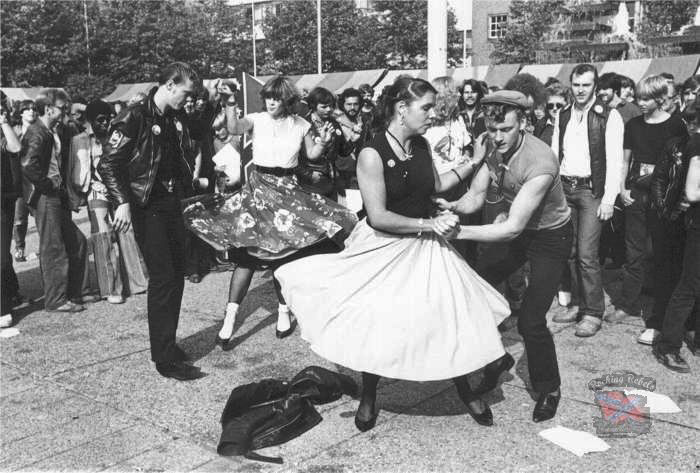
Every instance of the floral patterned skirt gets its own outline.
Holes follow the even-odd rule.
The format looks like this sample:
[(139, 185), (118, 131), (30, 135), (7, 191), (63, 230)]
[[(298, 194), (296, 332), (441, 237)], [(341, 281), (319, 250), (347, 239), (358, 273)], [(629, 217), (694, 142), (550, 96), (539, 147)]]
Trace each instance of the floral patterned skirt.
[(253, 170), (243, 188), (234, 194), (211, 194), (186, 200), (184, 210), (185, 221), (190, 230), (217, 250), (222, 251), (232, 247), (242, 249), (255, 258), (266, 261), (283, 259), (302, 249), (309, 247), (327, 238), (340, 242), (348, 236), (358, 221), (357, 216), (350, 210), (337, 203), (317, 194), (308, 192), (301, 188), (295, 176), (278, 176)]

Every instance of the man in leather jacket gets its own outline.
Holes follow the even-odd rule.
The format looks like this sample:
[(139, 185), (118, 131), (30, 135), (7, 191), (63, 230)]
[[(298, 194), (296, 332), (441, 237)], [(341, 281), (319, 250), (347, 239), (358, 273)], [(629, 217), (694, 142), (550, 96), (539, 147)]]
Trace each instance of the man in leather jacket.
[(181, 209), (181, 200), (193, 181), (192, 165), (188, 160), (189, 137), (187, 128), (178, 117), (188, 95), (193, 93), (199, 80), (197, 73), (185, 63), (174, 63), (165, 67), (160, 74), (158, 87), (153, 89), (145, 102), (133, 105), (119, 113), (112, 123), (107, 154), (100, 161), (98, 169), (115, 209), (114, 225), (115, 231), (126, 231), (132, 223), (147, 266), (149, 277), (147, 304), (151, 356), (160, 375), (181, 380), (192, 380), (203, 376), (199, 369), (185, 362), (187, 356), (176, 344), (176, 334), (184, 285), (185, 237), (186, 232)]
[[(83, 310), (83, 295), (88, 291), (87, 264), (87, 242), (79, 228), (73, 223), (66, 193), (64, 162), (62, 158), (61, 141), (54, 128), (62, 119), (70, 105), (68, 96), (61, 89), (43, 89), (35, 100), (39, 117), (26, 131), (22, 138), (20, 156), (22, 172), (22, 185), (23, 197), (35, 219), (40, 242), (40, 257), (46, 309), (53, 312), (78, 312)], [(92, 296), (88, 296), (89, 301), (95, 300)]]

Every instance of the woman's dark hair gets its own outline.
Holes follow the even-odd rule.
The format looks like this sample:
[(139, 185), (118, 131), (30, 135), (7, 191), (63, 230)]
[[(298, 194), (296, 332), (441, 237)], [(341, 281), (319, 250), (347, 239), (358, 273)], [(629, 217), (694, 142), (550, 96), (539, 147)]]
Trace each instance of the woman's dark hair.
[(321, 104), (326, 105), (333, 105), (335, 102), (335, 98), (333, 94), (328, 90), (324, 88), (320, 87), (316, 87), (310, 91), (306, 98), (306, 101), (309, 107), (312, 112), (316, 110), (317, 105)]
[(460, 97), (458, 103), (459, 110), (464, 110), (466, 107), (463, 97), (465, 86), (470, 86), (472, 91), (477, 92), (477, 108), (480, 102), (486, 94), (481, 82), (475, 79), (466, 79), (458, 89)]
[(300, 97), (298, 90), (287, 77), (279, 75), (273, 77), (266, 82), (260, 92), (260, 95), (263, 101), (267, 98), (272, 98), (281, 102), (280, 108), (282, 116), (287, 116), (292, 114), (295, 105), (298, 101)]
[(370, 94), (374, 97), (374, 89), (368, 84), (361, 84), (358, 88), (359, 92), (362, 94)]
[(522, 93), (527, 97), (531, 98), (533, 102), (531, 107), (541, 106), (546, 105), (548, 94), (542, 82), (534, 76), (528, 73), (519, 73), (510, 78), (503, 88), (507, 90), (514, 90)]
[(395, 113), (395, 105), (404, 100), (407, 104), (423, 97), (427, 93), (437, 94), (436, 89), (427, 81), (410, 77), (400, 77), (390, 86), (385, 87), (382, 94), (379, 98), (374, 117), (373, 128), (378, 131), (386, 129)]

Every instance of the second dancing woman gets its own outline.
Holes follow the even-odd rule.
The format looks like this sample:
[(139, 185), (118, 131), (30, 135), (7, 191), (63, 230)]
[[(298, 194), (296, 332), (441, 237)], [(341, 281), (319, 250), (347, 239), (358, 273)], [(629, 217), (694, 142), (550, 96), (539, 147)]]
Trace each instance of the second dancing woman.
[(440, 175), (435, 170), (426, 140), (421, 136), (431, 124), (436, 91), (427, 81), (402, 77), (386, 90), (377, 108), (377, 118), (385, 129), (359, 154), (357, 170), (359, 185), (368, 216), (354, 228), (342, 252), (303, 258), (282, 266), (275, 273), (286, 301), (298, 319), (302, 334), (317, 354), (333, 362), (362, 373), (363, 389), (355, 423), (360, 431), (373, 428), (377, 419), (376, 390), (380, 376), (407, 380), (424, 381), (453, 378), (459, 395), (466, 405), (469, 413), (480, 425), (493, 425), (491, 410), (469, 386), (465, 375), (488, 365), (509, 368), (512, 358), (505, 354), (497, 325), (509, 315), (508, 304), (497, 291), (481, 279), (445, 239), (458, 224), (458, 218), (450, 212), (432, 216), (431, 195), (444, 191), (460, 183), (473, 169), (467, 163)]

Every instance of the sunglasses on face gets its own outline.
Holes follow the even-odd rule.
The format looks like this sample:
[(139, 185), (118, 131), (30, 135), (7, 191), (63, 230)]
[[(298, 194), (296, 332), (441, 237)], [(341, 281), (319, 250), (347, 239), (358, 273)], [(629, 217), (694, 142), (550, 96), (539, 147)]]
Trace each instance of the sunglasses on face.
[(562, 103), (548, 103), (547, 105), (547, 109), (550, 110), (558, 110), (564, 107), (564, 104)]
[(110, 118), (104, 115), (100, 115), (95, 118), (95, 122), (102, 123), (108, 123)]
[(36, 107), (34, 106), (29, 106), (24, 108), (23, 109), (22, 107), (21, 112), (24, 112), (28, 110), (35, 111), (36, 111)]

